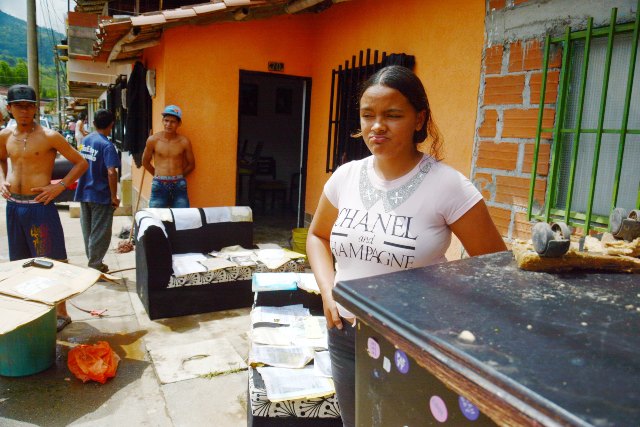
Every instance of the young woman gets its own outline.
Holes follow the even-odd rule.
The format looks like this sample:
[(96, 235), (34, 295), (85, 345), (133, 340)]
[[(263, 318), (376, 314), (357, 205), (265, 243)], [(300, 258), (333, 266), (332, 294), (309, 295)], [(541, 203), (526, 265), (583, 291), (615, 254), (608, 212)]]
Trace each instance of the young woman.
[(86, 114), (83, 112), (79, 113), (79, 118), (76, 124), (75, 129), (75, 133), (76, 147), (80, 147), (85, 136), (87, 136), (89, 133), (86, 128), (85, 124), (86, 118)]
[[(452, 168), (440, 162), (440, 142), (436, 126), (433, 122), (425, 89), (416, 75), (404, 66), (389, 66), (380, 70), (363, 85), (360, 98), (360, 134), (373, 156), (343, 165), (332, 175), (326, 184), (310, 227), (307, 242), (307, 252), (312, 269), (320, 287), (329, 334), (329, 347), (337, 395), (345, 427), (355, 425), (355, 316), (334, 301), (331, 291), (337, 281), (367, 277), (446, 261), (445, 253), (450, 243), (452, 232), (458, 237), (469, 255), (473, 256), (506, 250), (506, 246), (492, 221), (481, 195), (469, 180)], [(429, 155), (420, 151), (417, 145), (425, 141), (429, 144)], [(334, 256), (338, 271), (334, 272)]]

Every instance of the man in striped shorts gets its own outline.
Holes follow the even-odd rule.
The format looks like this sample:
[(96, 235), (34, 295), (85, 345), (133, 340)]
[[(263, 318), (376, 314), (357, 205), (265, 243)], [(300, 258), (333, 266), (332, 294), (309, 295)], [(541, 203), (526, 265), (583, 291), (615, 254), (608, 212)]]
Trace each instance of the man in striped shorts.
[[(36, 119), (38, 112), (36, 93), (32, 87), (24, 85), (15, 85), (10, 87), (7, 96), (7, 109), (16, 121), (16, 126), (7, 128), (0, 132), (0, 194), (7, 200), (6, 211), (6, 219), (10, 261), (34, 257), (46, 257), (63, 261), (67, 258), (64, 235), (58, 213), (53, 202), (67, 187), (78, 179), (86, 170), (88, 166), (85, 160), (58, 132), (41, 127)], [(60, 182), (52, 184), (51, 179), (57, 152), (73, 163), (73, 167)], [(66, 310), (66, 306), (63, 301), (57, 306), (58, 322), (58, 331), (71, 322)], [(10, 159), (12, 170), (8, 174), (8, 159)]]

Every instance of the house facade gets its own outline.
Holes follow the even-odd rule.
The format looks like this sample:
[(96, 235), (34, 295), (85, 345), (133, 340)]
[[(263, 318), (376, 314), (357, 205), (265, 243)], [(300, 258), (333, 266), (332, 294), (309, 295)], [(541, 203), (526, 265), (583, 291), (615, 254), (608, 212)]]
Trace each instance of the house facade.
[[(285, 75), (309, 78), (311, 82), (306, 160), (305, 212), (312, 215), (327, 177), (326, 166), (332, 71), (365, 49), (412, 55), (416, 58), (415, 70), (425, 83), (437, 123), (445, 137), (445, 157), (449, 163), (466, 173), (470, 172), (483, 38), (484, 6), (477, 1), (425, 2), (418, 0), (402, 1), (402, 5), (380, 0), (357, 0), (334, 5), (323, 13), (279, 16), (270, 19), (196, 26), (187, 25), (165, 30), (160, 45), (144, 50), (143, 60), (145, 66), (156, 70), (156, 96), (153, 100), (153, 110), (160, 112), (164, 105), (174, 103), (182, 106), (184, 113), (182, 131), (191, 138), (198, 166), (189, 182), (192, 201), (197, 206), (235, 205), (236, 197), (240, 71), (268, 72), (268, 62), (283, 62)], [(455, 30), (446, 23), (462, 19), (466, 25)], [(154, 114), (154, 130), (160, 130), (161, 116)]]
[[(483, 194), (499, 230), (505, 239), (528, 238), (532, 220), (562, 219), (585, 232), (606, 228), (607, 207), (621, 204), (631, 209), (638, 207), (638, 163), (623, 160), (639, 152), (637, 99), (640, 89), (629, 65), (635, 61), (637, 49), (637, 0), (551, 0), (468, 0), (434, 1), (336, 0), (316, 2), (316, 9), (292, 13), (273, 13), (263, 18), (250, 7), (232, 8), (237, 2), (212, 2), (213, 8), (227, 6), (227, 20), (203, 19), (185, 7), (163, 15), (149, 13), (131, 19), (125, 32), (114, 32), (115, 23), (104, 25), (104, 33), (118, 37), (104, 37), (94, 59), (121, 63), (125, 51), (138, 53), (123, 59), (140, 62), (154, 73), (151, 122), (153, 131), (161, 130), (161, 112), (165, 105), (176, 104), (183, 108), (182, 132), (191, 139), (198, 167), (188, 178), (191, 203), (195, 206), (221, 206), (239, 203), (242, 178), (237, 156), (248, 147), (260, 147), (261, 155), (278, 157), (278, 180), (287, 183), (289, 198), (297, 184), (301, 224), (312, 217), (325, 182), (339, 162), (335, 145), (337, 80), (335, 71), (364, 70), (374, 54), (412, 57), (414, 71), (424, 81), (434, 118), (444, 138), (444, 161), (470, 177)], [(592, 43), (609, 59), (606, 40), (611, 39), (618, 53), (627, 48), (625, 71), (603, 79), (603, 72), (595, 73), (593, 63), (603, 62), (598, 55), (592, 62), (589, 87), (615, 87), (608, 96), (625, 101), (615, 108), (593, 111), (595, 123), (579, 126), (562, 123), (575, 119), (575, 84), (577, 66), (563, 66), (579, 61), (587, 30), (598, 36)], [(596, 164), (571, 176), (574, 165), (590, 163), (580, 157), (588, 139), (597, 150), (615, 153)], [(572, 145), (554, 136), (572, 133), (579, 139), (583, 128), (589, 129), (574, 160), (552, 161), (569, 156), (557, 147)], [(150, 191), (150, 179), (143, 180), (141, 169), (132, 166), (133, 193), (140, 191), (143, 207)], [(607, 172), (612, 178), (581, 187), (573, 182), (588, 181), (608, 161)], [(598, 90), (588, 91), (582, 109), (588, 117), (590, 105), (601, 105)], [(273, 2), (280, 9), (304, 2)], [(619, 177), (635, 170), (636, 176), (628, 183)], [(253, 84), (266, 77), (276, 78), (272, 84)], [(614, 192), (618, 195), (608, 205), (605, 199)], [(619, 95), (618, 88), (626, 88), (628, 96)], [(576, 48), (563, 49), (578, 39)], [(617, 150), (611, 135), (618, 135)], [(151, 41), (140, 38), (152, 34)], [(342, 146), (360, 142), (342, 142)]]

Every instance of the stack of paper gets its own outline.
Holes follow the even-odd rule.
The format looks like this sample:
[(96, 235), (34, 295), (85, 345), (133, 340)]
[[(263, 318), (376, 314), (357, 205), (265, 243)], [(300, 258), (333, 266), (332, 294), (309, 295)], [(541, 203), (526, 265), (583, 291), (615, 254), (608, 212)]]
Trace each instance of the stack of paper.
[(267, 396), (270, 401), (275, 402), (287, 400), (320, 397), (335, 393), (333, 382), (330, 378), (315, 375), (313, 366), (311, 366), (301, 369), (291, 369), (272, 367), (264, 367), (258, 368), (258, 372), (260, 373), (265, 384)]
[(205, 255), (201, 253), (187, 253), (185, 254), (173, 254), (172, 261), (173, 272), (175, 276), (182, 276), (195, 273), (206, 272), (208, 269), (199, 262), (207, 259)]
[(273, 291), (288, 290), (297, 290), (298, 274), (293, 272), (277, 272), (275, 273), (254, 273), (252, 279), (252, 291), (255, 292)]
[(286, 346), (295, 346), (306, 347), (321, 350), (328, 348), (328, 336), (326, 328), (326, 319), (322, 316), (309, 316), (304, 318), (299, 318), (295, 320), (289, 325), (275, 325), (267, 323), (262, 323), (253, 327), (251, 334), (251, 339), (254, 344), (263, 345)]
[(254, 273), (252, 280), (252, 292), (274, 291), (287, 290), (295, 290), (299, 288), (311, 293), (320, 294), (319, 288), (312, 273), (286, 272), (274, 272), (270, 273)]
[(303, 318), (310, 315), (309, 309), (304, 308), (302, 304), (292, 305), (279, 307), (263, 306), (255, 307), (251, 313), (251, 319), (252, 325), (259, 323), (263, 323), (283, 324), (288, 325), (294, 322), (298, 318)]
[(301, 368), (307, 365), (313, 359), (314, 351), (308, 347), (292, 346), (280, 346), (258, 345), (252, 345), (249, 359), (251, 366), (266, 365), (277, 367), (290, 368)]
[[(281, 307), (258, 306), (253, 309), (251, 314), (252, 328), (251, 339), (252, 343), (249, 359), (250, 366), (256, 366), (264, 381), (268, 400), (275, 402), (285, 400), (311, 398), (329, 395), (335, 392), (330, 370), (330, 363), (328, 358), (326, 321), (323, 316), (311, 316), (309, 310), (300, 304)], [(313, 367), (306, 365), (317, 357)], [(317, 349), (324, 350), (317, 353)]]
[(313, 273), (298, 273), (299, 275), (298, 286), (299, 288), (308, 292), (320, 295), (320, 290)]
[(226, 259), (222, 258), (211, 257), (204, 260), (198, 262), (203, 265), (208, 271), (214, 271), (224, 269), (231, 267), (237, 267), (237, 264)]

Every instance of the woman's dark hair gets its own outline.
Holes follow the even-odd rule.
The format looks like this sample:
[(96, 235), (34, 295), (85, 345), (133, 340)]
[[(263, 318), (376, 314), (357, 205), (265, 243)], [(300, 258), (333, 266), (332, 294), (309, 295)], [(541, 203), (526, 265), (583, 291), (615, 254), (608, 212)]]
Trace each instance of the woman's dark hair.
[(425, 111), (426, 115), (424, 124), (422, 128), (414, 133), (413, 142), (417, 144), (421, 143), (430, 138), (430, 142), (429, 154), (437, 160), (441, 160), (440, 153), (442, 143), (438, 129), (432, 118), (427, 95), (423, 85), (419, 78), (409, 69), (403, 66), (397, 65), (393, 65), (382, 68), (362, 84), (358, 99), (361, 99), (365, 91), (371, 87), (376, 85), (380, 85), (394, 89), (400, 92), (407, 99), (417, 112)]
[(78, 120), (83, 120), (83, 122), (86, 118), (86, 113), (82, 112), (81, 111), (78, 115)]

